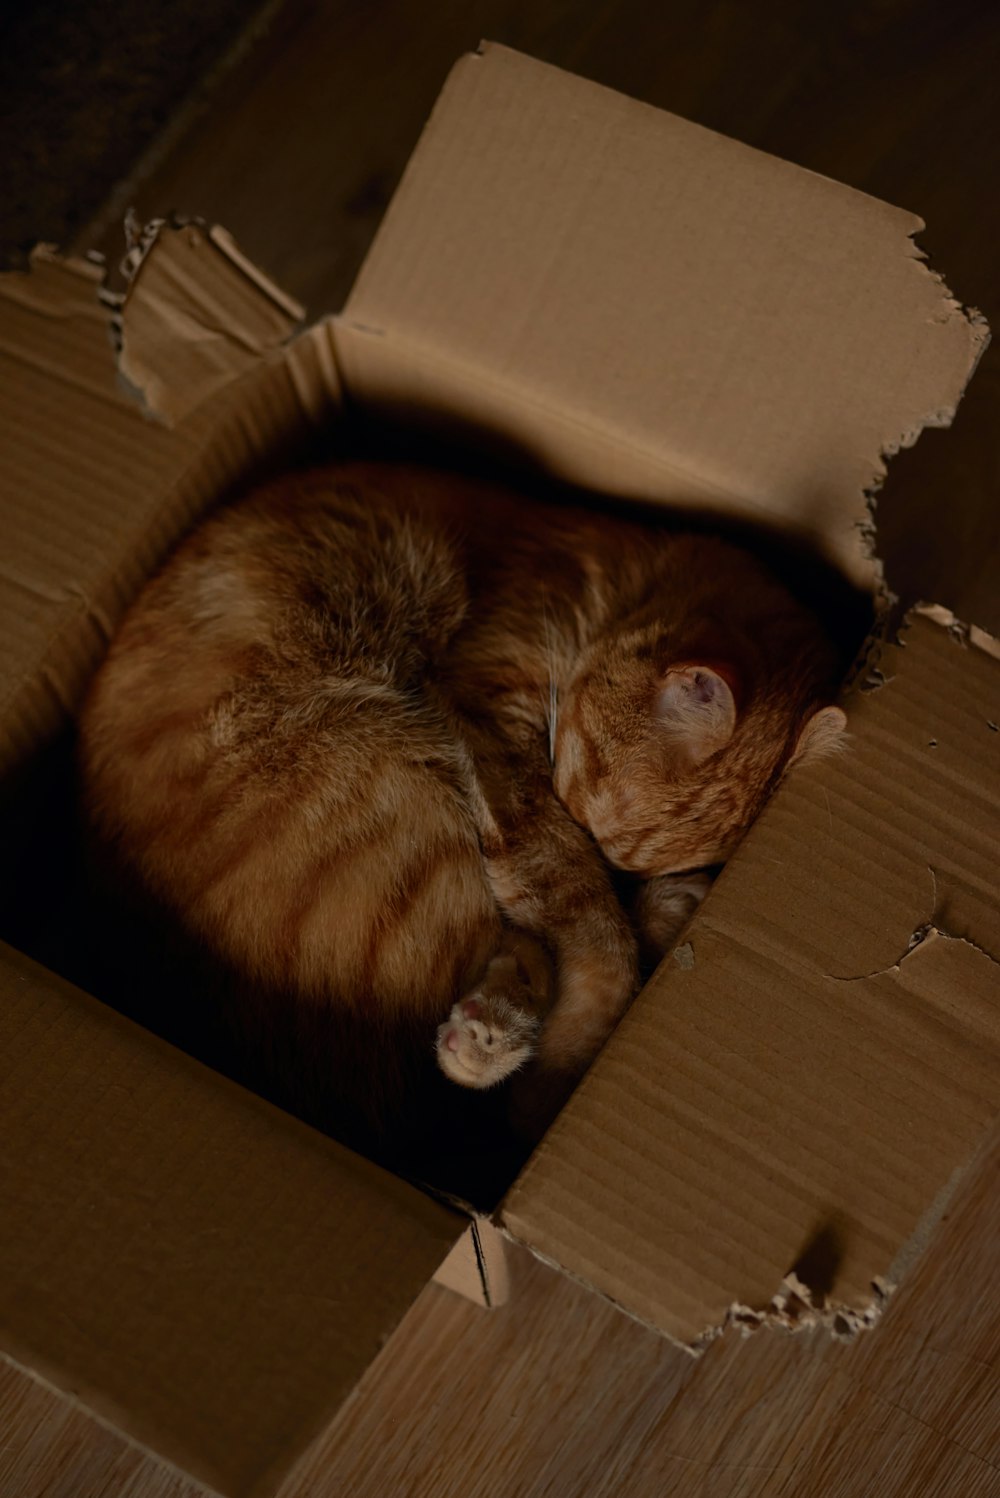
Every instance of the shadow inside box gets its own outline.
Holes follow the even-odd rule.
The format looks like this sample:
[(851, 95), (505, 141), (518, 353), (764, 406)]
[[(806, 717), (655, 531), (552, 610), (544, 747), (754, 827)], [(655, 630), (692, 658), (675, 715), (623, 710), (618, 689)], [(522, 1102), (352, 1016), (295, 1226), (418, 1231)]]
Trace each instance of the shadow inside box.
[[(0, 936), (73, 983), (179, 1048), (285, 1110), (402, 1176), (485, 1211), (496, 1206), (531, 1152), (507, 1124), (508, 1086), (473, 1093), (447, 1082), (434, 1063), (433, 1035), (415, 1037), (414, 1052), (424, 1057), (413, 1093), (419, 1100), (389, 1144), (371, 1132), (349, 1100), (331, 1091), (327, 1057), (348, 1055), (352, 1084), (363, 1092), (372, 1066), (391, 1069), (395, 1058), (381, 1051), (368, 1019), (304, 1006), (291, 994), (259, 988), (226, 968), (93, 855), (81, 812), (73, 730), (67, 730), (6, 787), (0, 804), (6, 853), (0, 871), (4, 897)], [(299, 450), (297, 463), (287, 449), (263, 461), (253, 477), (270, 477), (283, 466), (310, 467), (339, 457), (392, 459), (455, 469), (515, 486), (528, 503), (553, 500), (589, 507), (607, 505), (607, 499), (539, 473), (535, 456), (502, 433), (475, 431), (447, 417), (441, 430), (414, 430), (429, 414), (408, 410), (401, 425), (357, 412), (348, 434), (339, 429)], [(808, 550), (765, 530), (676, 503), (667, 512), (653, 503), (615, 499), (614, 513), (672, 529), (716, 532), (756, 551), (795, 594), (824, 618), (839, 647), (845, 669), (871, 624), (872, 602)]]
[(475, 1094), (451, 1085), (436, 1068), (430, 1037), (418, 1108), (390, 1143), (374, 1134), (330, 1087), (323, 1059), (335, 1047), (350, 1047), (362, 1087), (365, 1069), (381, 1063), (370, 1029), (298, 1004), (293, 996), (257, 988), (213, 958), (164, 913), (156, 910), (93, 854), (78, 800), (74, 733), (68, 730), (8, 785), (0, 807), (4, 854), (0, 868), (1, 939), (167, 1042), (382, 1166), (433, 1191), (487, 1212), (497, 1204), (529, 1153), (507, 1127), (505, 1088)]

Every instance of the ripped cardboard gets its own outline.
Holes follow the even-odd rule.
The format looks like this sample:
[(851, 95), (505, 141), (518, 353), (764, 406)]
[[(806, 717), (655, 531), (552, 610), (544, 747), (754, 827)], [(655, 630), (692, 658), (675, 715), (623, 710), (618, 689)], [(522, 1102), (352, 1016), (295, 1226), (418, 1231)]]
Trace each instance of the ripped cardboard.
[[(1000, 924), (992, 881), (1000, 823), (1000, 663), (995, 642), (932, 608), (916, 614), (849, 694), (850, 750), (788, 779), (502, 1203), (457, 1249), (466, 1220), (255, 1099), (8, 948), (0, 959), (6, 1212), (0, 1218), (0, 1350), (148, 1447), (227, 1495), (270, 1493), (343, 1399), (431, 1273), (504, 1297), (499, 1241), (506, 1234), (695, 1353), (724, 1326), (820, 1326), (845, 1337), (872, 1325), (999, 1109)], [(914, 216), (496, 46), (455, 66), (341, 316), (303, 327), (303, 313), (215, 228), (161, 224), (133, 243), (130, 292), (111, 312), (121, 354), (116, 365), (96, 266), (39, 250), (30, 271), (0, 284), (3, 535), (0, 587), (3, 661), (0, 730), (8, 803), (71, 716), (127, 602), (183, 529), (221, 494), (338, 426), (411, 431), (514, 460), (532, 474), (768, 528), (826, 561), (871, 603), (884, 592), (870, 509), (888, 454), (950, 418), (987, 335), (921, 260)]]
[(928, 618), (914, 615), (899, 642), (882, 653), (887, 685), (849, 698), (850, 750), (789, 779), (723, 873), (688, 933), (689, 961), (666, 961), (634, 1005), (503, 1204), (509, 1231), (681, 1342), (699, 1345), (739, 1307), (765, 1309), (818, 1234), (837, 1240), (821, 1292), (829, 1317), (865, 1325), (885, 1303), (911, 1239), (922, 1236), (1000, 1108), (1000, 971), (990, 954), (1000, 951), (994, 868), (1000, 821), (1000, 754), (989, 721), (1000, 698), (1000, 670), (993, 656), (962, 644)]

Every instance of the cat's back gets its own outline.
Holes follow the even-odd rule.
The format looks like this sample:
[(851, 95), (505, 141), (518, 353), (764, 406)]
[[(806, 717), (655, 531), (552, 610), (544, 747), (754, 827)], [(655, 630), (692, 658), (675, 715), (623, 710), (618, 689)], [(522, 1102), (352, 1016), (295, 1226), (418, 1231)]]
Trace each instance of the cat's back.
[(445, 536), (391, 505), (362, 466), (281, 479), (208, 520), (191, 535), (132, 607), (92, 688), (81, 719), (80, 756), (85, 798), (97, 832), (152, 894), (243, 973), (305, 996), (382, 1011), (422, 1002), (432, 1016), (482, 959), (496, 922), (463, 792), (461, 755), (420, 688), (421, 674), (465, 614), (464, 583)]

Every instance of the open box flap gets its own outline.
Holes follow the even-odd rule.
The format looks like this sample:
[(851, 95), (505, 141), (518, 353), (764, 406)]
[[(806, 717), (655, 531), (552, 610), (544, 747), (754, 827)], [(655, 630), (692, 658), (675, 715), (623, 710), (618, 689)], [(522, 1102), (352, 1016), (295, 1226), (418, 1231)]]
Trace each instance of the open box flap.
[(157, 1453), (231, 1498), (270, 1492), (332, 1415), (467, 1225), (467, 1220), (202, 1066), (15, 953), (0, 950), (0, 1351)]
[(708, 897), (682, 944), (642, 993), (512, 1190), (501, 1212), (507, 1231), (680, 1342), (691, 1346), (728, 1321), (824, 1322), (845, 1333), (872, 1319), (910, 1254), (936, 1220), (1000, 1106), (1000, 913), (996, 900), (996, 853), (1000, 840), (1000, 672), (995, 643), (919, 615), (883, 657), (876, 678), (852, 698), (848, 751), (790, 775)]
[(359, 276), (336, 334), (348, 388), (369, 403), (485, 427), (563, 477), (617, 493), (660, 498), (770, 524), (815, 545), (853, 580), (871, 587), (869, 494), (883, 473), (883, 455), (913, 441), (923, 426), (947, 424), (987, 335), (983, 321), (965, 314), (923, 262), (910, 237), (923, 226), (916, 217), (804, 170), (491, 43), (458, 63), (447, 82)]
[(121, 313), (119, 367), (124, 377), (139, 390), (151, 412), (175, 422), (271, 352), (285, 344), (302, 322), (305, 310), (244, 257), (226, 230), (193, 222), (174, 224), (160, 220), (147, 227), (132, 249), (127, 264), (131, 277)]
[[(31, 271), (0, 276), (0, 488), (3, 510), (3, 543), (0, 549), (0, 772), (10, 769), (41, 743), (72, 713), (123, 609), (153, 566), (189, 521), (264, 455), (296, 441), (337, 409), (338, 387), (326, 337), (303, 335), (279, 357), (254, 356), (243, 377), (173, 430), (148, 418), (120, 384), (105, 310), (98, 302), (102, 272), (84, 260), (63, 260), (44, 249), (35, 252)], [(146, 258), (144, 274), (153, 279), (159, 246)]]

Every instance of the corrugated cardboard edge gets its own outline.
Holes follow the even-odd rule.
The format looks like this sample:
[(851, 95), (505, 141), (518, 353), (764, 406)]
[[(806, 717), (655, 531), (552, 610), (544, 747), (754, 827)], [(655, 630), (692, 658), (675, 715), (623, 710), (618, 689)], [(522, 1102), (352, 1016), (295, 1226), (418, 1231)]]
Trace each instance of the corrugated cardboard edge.
[(474, 1215), (466, 1233), (458, 1240), (434, 1277), (434, 1282), (485, 1309), (494, 1309), (506, 1303), (509, 1297), (509, 1278), (505, 1247), (506, 1236), (487, 1216)]
[[(803, 1252), (792, 1269), (782, 1276), (770, 1298), (752, 1306), (735, 1301), (719, 1313), (718, 1320), (682, 1338), (599, 1286), (597, 1275), (569, 1270), (550, 1252), (540, 1249), (532, 1239), (534, 1227), (502, 1203), (495, 1219), (509, 1239), (526, 1247), (535, 1257), (559, 1270), (695, 1357), (730, 1327), (747, 1335), (764, 1328), (795, 1332), (819, 1329), (838, 1340), (848, 1341), (874, 1327), (905, 1275), (923, 1251), (961, 1183), (972, 1173), (988, 1142), (988, 1131), (981, 1133), (947, 1173), (882, 1272), (871, 1279), (867, 1295), (858, 1288), (849, 1299), (816, 1293), (810, 1282), (810, 1251)], [(825, 970), (827, 977), (849, 982), (865, 982), (901, 972), (905, 963), (930, 961), (939, 967), (952, 949), (965, 960), (977, 963), (982, 974), (992, 965), (1000, 971), (1000, 957), (957, 929), (948, 930), (936, 870), (928, 865), (927, 918), (915, 925), (899, 952), (871, 971), (843, 975)], [(993, 661), (1000, 661), (1000, 642), (980, 628), (965, 624), (940, 605), (924, 604), (909, 610), (892, 645), (898, 650), (907, 648), (909, 632), (918, 627), (939, 629), (956, 649), (978, 651)], [(891, 674), (858, 688), (875, 692), (893, 679)], [(1000, 725), (984, 715), (984, 727), (1000, 734)], [(969, 906), (959, 915), (959, 927), (969, 918)], [(993, 933), (999, 928), (993, 919), (987, 923)], [(690, 929), (697, 947), (697, 924)], [(684, 969), (693, 966), (690, 960), (677, 964)], [(606, 1267), (602, 1259), (593, 1259), (594, 1266)]]
[(901, 637), (914, 617), (924, 617), (941, 626), (957, 643), (974, 647), (1000, 661), (1000, 640), (977, 625), (964, 623), (952, 611), (943, 605), (921, 602), (908, 611), (901, 627)]
[[(173, 425), (267, 355), (284, 346), (302, 326), (306, 310), (245, 256), (228, 230), (196, 218), (158, 218), (141, 227), (131, 217), (125, 221), (128, 248), (122, 267), (128, 283), (124, 294), (105, 292), (102, 300), (110, 312), (120, 374), (151, 414)], [(193, 284), (184, 266), (185, 253), (208, 254), (218, 285), (210, 288), (202, 271), (199, 300), (186, 296)]]
[[(933, 341), (938, 375), (885, 402), (871, 428), (855, 430), (851, 458), (835, 464), (844, 534), (834, 535), (828, 517), (809, 531), (813, 544), (868, 590), (883, 585), (873, 548), (872, 508), (890, 455), (914, 442), (924, 427), (949, 425), (969, 376), (989, 339), (984, 318), (954, 297), (913, 240), (925, 228), (921, 218), (816, 174), (491, 42), (454, 64), (347, 302), (337, 335), (347, 357), (346, 382), (354, 386), (354, 363), (371, 377), (360, 392), (411, 415), (426, 407), (430, 417), (453, 403), (506, 440), (535, 449), (540, 432), (545, 442), (538, 455), (561, 476), (597, 489), (648, 497), (655, 484), (685, 479), (697, 504), (725, 491), (736, 513), (755, 521), (774, 520), (773, 489), (739, 491), (746, 464), (717, 472), (710, 462), (692, 471), (683, 431), (663, 439), (664, 425), (637, 416), (636, 402), (615, 406), (616, 387), (584, 381), (586, 432), (572, 432), (575, 405), (556, 413), (566, 429), (553, 443), (551, 368), (535, 359), (538, 328), (550, 314), (543, 299), (536, 307), (511, 380), (511, 347), (503, 343), (496, 370), (481, 353), (490, 338), (481, 268), (485, 263), (509, 279), (507, 239), (501, 231), (478, 245), (484, 211), (493, 230), (498, 208), (509, 214), (525, 194), (510, 156), (531, 150), (528, 123), (539, 132), (538, 102), (552, 92), (566, 136), (579, 135), (589, 114), (604, 126), (604, 138), (641, 141), (660, 150), (671, 140), (673, 168), (682, 176), (685, 153), (705, 152), (711, 170), (722, 159), (784, 194), (792, 178), (826, 202), (827, 190), (855, 214), (868, 211), (888, 266), (892, 244), (898, 247), (898, 288), (908, 283), (918, 337), (902, 367), (874, 387), (892, 391), (906, 381), (919, 345), (921, 366)], [(590, 160), (578, 161), (570, 144), (564, 179), (553, 172), (544, 202), (561, 203), (579, 236), (627, 202), (589, 178)], [(451, 279), (437, 267), (456, 245), (476, 248), (477, 277)], [(552, 238), (532, 243), (523, 278), (528, 286), (545, 271)], [(582, 298), (559, 308), (562, 320), (549, 330), (554, 341), (573, 307), (593, 307), (603, 285), (599, 277)], [(408, 385), (393, 378), (387, 344), (412, 368)], [(795, 529), (786, 493), (777, 513), (782, 526)], [(492, 381), (485, 400), (466, 392), (485, 375)], [(779, 475), (786, 487), (804, 476), (783, 461)], [(589, 367), (588, 348), (572, 349), (573, 368)], [(572, 212), (581, 195), (590, 214), (593, 197), (597, 220)], [(628, 463), (613, 449), (627, 428)], [(865, 288), (865, 268), (856, 269), (855, 293)], [(419, 315), (409, 316), (405, 300), (418, 297)], [(633, 294), (641, 300), (647, 279), (641, 274)], [(398, 253), (409, 240), (417, 243), (414, 256)], [(662, 297), (664, 287), (654, 273), (649, 286)], [(432, 218), (422, 200), (434, 188)], [(854, 316), (849, 295), (840, 320)], [(626, 174), (619, 154), (614, 183)], [(468, 317), (484, 319), (468, 334)], [(752, 408), (738, 409), (750, 426)], [(864, 439), (864, 462), (854, 449)]]
[(958, 618), (951, 609), (943, 605), (922, 601), (910, 606), (899, 620), (892, 607), (898, 600), (887, 594), (878, 608), (874, 627), (851, 668), (843, 688), (845, 695), (853, 690), (872, 691), (880, 689), (887, 680), (880, 663), (887, 648), (893, 645), (905, 644), (906, 633), (916, 619), (925, 618), (941, 627), (957, 644), (973, 647), (1000, 661), (1000, 641), (979, 626), (967, 623)]
[[(173, 427), (150, 416), (116, 370), (103, 262), (62, 256), (43, 244), (31, 256), (30, 270), (0, 277), (0, 319), (4, 324), (2, 416), (10, 437), (0, 457), (5, 501), (4, 571), (4, 644), (9, 663), (4, 681), (0, 768), (13, 770), (75, 712), (88, 678), (134, 593), (184, 529), (213, 501), (269, 463), (317, 439), (341, 411), (340, 381), (326, 324), (320, 323), (285, 340), (288, 324), (282, 307), (265, 321), (278, 342), (226, 377), (226, 382)], [(61, 412), (40, 445), (31, 438), (40, 402)], [(221, 272), (247, 284), (239, 295), (257, 299), (256, 277), (231, 268), (228, 248)], [(226, 233), (213, 228), (201, 236), (214, 260)], [(155, 267), (160, 238), (146, 247), (147, 265)]]
[[(703, 1341), (694, 1350), (699, 1352), (732, 1324), (747, 1336), (762, 1326), (777, 1326), (796, 1332), (819, 1326), (839, 1340), (850, 1341), (859, 1332), (873, 1328), (910, 1268), (925, 1250), (961, 1183), (970, 1175), (989, 1146), (986, 1140), (966, 1163), (956, 1168), (924, 1213), (909, 1240), (901, 1248), (885, 1275), (872, 1282), (872, 1299), (865, 1305), (853, 1307), (827, 1303), (816, 1307), (810, 1288), (793, 1273), (787, 1276), (767, 1311), (762, 1312), (735, 1304), (730, 1308), (724, 1327), (707, 1330)], [(907, 632), (920, 617), (942, 627), (958, 647), (978, 649), (1000, 662), (1000, 640), (978, 626), (964, 623), (947, 607), (922, 601), (907, 610), (893, 638), (896, 645), (905, 645)], [(929, 921), (915, 928), (901, 961), (926, 942), (955, 941), (971, 947), (991, 962), (1000, 963), (1000, 958), (964, 936), (954, 935)], [(862, 690), (877, 690), (886, 683), (878, 669), (876, 652), (865, 680), (858, 683)], [(885, 634), (876, 641), (878, 652), (890, 642)], [(989, 727), (1000, 733), (1000, 725), (989, 723)], [(936, 877), (932, 868), (931, 875), (936, 895)]]
[[(586, 1277), (566, 1269), (556, 1258), (550, 1257), (505, 1222), (500, 1211), (492, 1222), (497, 1234), (518, 1247), (526, 1250), (538, 1261), (615, 1308), (620, 1313), (694, 1359), (700, 1358), (707, 1348), (733, 1328), (746, 1338), (763, 1329), (794, 1334), (821, 1329), (837, 1341), (850, 1342), (860, 1333), (874, 1328), (897, 1286), (896, 1280), (873, 1281), (871, 1300), (860, 1306), (850, 1306), (826, 1299), (817, 1304), (811, 1289), (793, 1271), (786, 1275), (766, 1307), (753, 1308), (734, 1301), (718, 1324), (708, 1327), (690, 1342), (677, 1338), (649, 1318), (596, 1287)], [(932, 1215), (912, 1257), (919, 1253), (967, 1171), (962, 1170), (949, 1184), (947, 1196), (935, 1203)]]
[[(93, 285), (98, 299), (106, 278), (106, 267), (103, 257), (95, 252), (89, 255), (64, 255), (56, 244), (46, 241), (38, 241), (29, 253), (27, 271), (8, 271), (4, 273), (8, 296), (34, 308), (41, 305), (32, 293), (33, 284), (31, 272), (34, 267), (55, 266), (80, 279)], [(46, 310), (57, 315), (50, 304), (46, 304)]]

